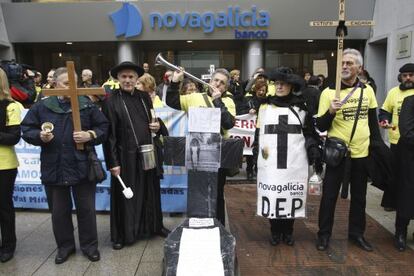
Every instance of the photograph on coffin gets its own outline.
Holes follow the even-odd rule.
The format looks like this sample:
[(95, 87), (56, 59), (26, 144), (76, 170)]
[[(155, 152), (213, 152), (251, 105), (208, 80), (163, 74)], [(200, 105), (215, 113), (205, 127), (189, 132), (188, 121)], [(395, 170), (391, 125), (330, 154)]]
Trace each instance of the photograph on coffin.
[(192, 170), (217, 172), (221, 162), (221, 135), (218, 133), (208, 133), (192, 132), (188, 134), (186, 141), (186, 168)]

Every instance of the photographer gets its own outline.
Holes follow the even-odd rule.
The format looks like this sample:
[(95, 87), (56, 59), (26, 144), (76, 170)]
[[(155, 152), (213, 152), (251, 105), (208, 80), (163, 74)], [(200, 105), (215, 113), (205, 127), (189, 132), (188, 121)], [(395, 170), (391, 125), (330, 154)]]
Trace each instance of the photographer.
[(9, 81), (10, 87), (10, 92), (13, 99), (23, 104), (26, 109), (35, 102), (37, 94), (34, 83), (34, 79), (35, 75), (29, 66), (23, 64), (19, 64), (13, 61), (1, 61), (0, 67), (6, 72)]

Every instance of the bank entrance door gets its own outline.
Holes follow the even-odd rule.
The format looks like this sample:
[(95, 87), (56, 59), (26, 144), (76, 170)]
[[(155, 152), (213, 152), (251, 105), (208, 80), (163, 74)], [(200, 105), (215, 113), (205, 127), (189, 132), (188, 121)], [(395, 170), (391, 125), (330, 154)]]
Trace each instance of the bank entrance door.
[(214, 68), (219, 68), (223, 64), (221, 55), (220, 51), (178, 51), (175, 58), (177, 64), (185, 68), (185, 70), (198, 77), (201, 78), (202, 75), (208, 75), (211, 66), (214, 66)]

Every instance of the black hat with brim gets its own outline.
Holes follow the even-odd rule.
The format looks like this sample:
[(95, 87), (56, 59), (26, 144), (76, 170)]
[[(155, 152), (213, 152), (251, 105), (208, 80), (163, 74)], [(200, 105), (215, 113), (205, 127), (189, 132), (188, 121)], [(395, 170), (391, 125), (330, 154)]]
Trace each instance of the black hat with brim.
[(110, 75), (115, 79), (117, 79), (117, 77), (118, 73), (124, 70), (131, 70), (135, 71), (138, 75), (138, 77), (142, 76), (144, 73), (145, 72), (143, 68), (133, 63), (134, 62), (125, 61), (112, 68), (110, 71)]
[(300, 91), (305, 85), (305, 83), (303, 79), (298, 75), (284, 72), (284, 70), (282, 70), (274, 69), (267, 73), (269, 80), (274, 81), (282, 81), (290, 84), (294, 87), (294, 91)]
[(414, 64), (412, 63), (407, 63), (403, 65), (399, 70), (400, 73), (403, 73), (414, 72)]

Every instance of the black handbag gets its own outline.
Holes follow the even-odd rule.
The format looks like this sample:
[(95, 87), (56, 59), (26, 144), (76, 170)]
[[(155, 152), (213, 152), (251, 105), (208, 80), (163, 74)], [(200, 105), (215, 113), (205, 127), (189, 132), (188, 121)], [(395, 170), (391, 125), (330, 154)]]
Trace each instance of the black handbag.
[(326, 139), (324, 146), (323, 153), (323, 160), (328, 166), (333, 167), (337, 167), (344, 159), (347, 156), (348, 152), (348, 148), (345, 142), (341, 139), (335, 137), (331, 137)]
[(98, 158), (96, 153), (93, 147), (87, 147), (88, 153), (88, 181), (94, 183), (99, 183), (105, 180), (107, 177), (106, 171), (104, 169), (102, 163)]
[[(350, 158), (351, 154), (346, 143), (342, 139), (335, 137), (327, 137), (323, 147), (323, 160), (326, 165), (333, 167), (337, 167), (344, 159), (348, 157)], [(356, 130), (357, 123), (359, 118), (359, 113), (360, 113), (364, 90), (362, 87), (359, 99), (358, 106), (356, 111), (355, 118), (350, 138), (348, 145), (350, 145)], [(359, 86), (359, 84), (347, 95), (346, 99), (348, 99), (352, 94)]]

